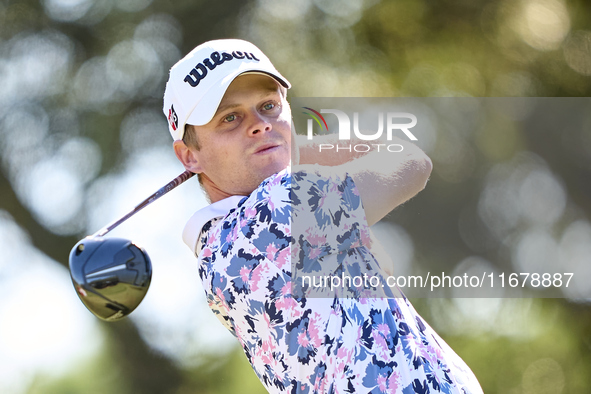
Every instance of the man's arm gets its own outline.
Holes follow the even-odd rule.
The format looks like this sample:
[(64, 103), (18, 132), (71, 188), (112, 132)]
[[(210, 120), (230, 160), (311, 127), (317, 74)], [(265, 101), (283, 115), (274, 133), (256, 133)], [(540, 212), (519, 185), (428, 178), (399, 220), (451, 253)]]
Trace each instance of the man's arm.
[[(396, 138), (391, 141), (379, 141), (388, 145), (397, 144), (403, 147), (402, 152), (390, 152), (383, 145), (379, 151), (367, 141), (354, 140), (350, 141), (339, 141), (337, 135), (315, 137), (313, 142), (303, 139), (297, 139), (300, 144), (300, 164), (316, 164), (322, 167), (313, 166), (315, 169), (328, 174), (332, 172), (346, 172), (352, 177), (356, 184), (365, 209), (367, 220), (370, 226), (376, 223), (396, 207), (408, 200), (424, 189), (432, 169), (432, 163), (428, 156), (417, 146), (407, 141)], [(318, 150), (321, 143), (345, 146), (361, 143), (371, 146), (375, 149), (368, 152), (358, 152), (341, 149)]]

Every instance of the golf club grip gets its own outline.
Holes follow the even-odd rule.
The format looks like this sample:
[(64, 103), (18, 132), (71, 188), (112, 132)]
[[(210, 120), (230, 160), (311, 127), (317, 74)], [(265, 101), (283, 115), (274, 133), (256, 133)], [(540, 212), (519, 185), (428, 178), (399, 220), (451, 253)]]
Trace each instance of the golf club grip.
[(103, 236), (118, 226), (132, 216), (153, 202), (189, 179), (195, 174), (187, 170), (175, 178), (170, 182), (161, 188), (138, 205), (131, 211), (124, 216), (98, 231), (92, 235), (94, 237), (99, 236)]

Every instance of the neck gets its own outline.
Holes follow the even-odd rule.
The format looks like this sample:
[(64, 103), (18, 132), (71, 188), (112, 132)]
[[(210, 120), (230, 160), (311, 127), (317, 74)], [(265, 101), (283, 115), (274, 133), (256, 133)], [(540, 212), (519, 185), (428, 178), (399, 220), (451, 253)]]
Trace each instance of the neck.
[(216, 202), (232, 196), (237, 194), (231, 194), (221, 189), (205, 174), (201, 174), (201, 184), (207, 195), (211, 203), (215, 203)]

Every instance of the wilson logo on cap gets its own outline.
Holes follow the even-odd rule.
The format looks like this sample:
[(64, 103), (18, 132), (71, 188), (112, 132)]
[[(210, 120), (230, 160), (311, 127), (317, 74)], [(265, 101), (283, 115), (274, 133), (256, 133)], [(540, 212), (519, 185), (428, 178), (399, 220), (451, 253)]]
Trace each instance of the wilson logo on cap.
[(193, 87), (198, 86), (199, 82), (207, 76), (208, 70), (214, 70), (217, 65), (220, 65), (227, 61), (230, 61), (234, 59), (243, 59), (245, 58), (249, 60), (261, 61), (253, 55), (255, 54), (239, 51), (235, 51), (230, 54), (225, 52), (219, 53), (218, 51), (211, 53), (210, 58), (203, 59), (203, 63), (198, 63), (183, 80)]

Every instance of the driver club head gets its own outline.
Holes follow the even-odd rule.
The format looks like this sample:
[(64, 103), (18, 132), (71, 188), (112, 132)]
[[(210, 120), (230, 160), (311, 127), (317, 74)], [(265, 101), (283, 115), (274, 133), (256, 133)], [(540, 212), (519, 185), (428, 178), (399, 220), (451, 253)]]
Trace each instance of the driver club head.
[(148, 290), (151, 281), (152, 269), (150, 258), (144, 249), (125, 239), (119, 238), (86, 237), (77, 243), (70, 252), (69, 261), (70, 272), (73, 284), (79, 297), (86, 307), (96, 316), (105, 321), (116, 321), (128, 315), (140, 304)]

